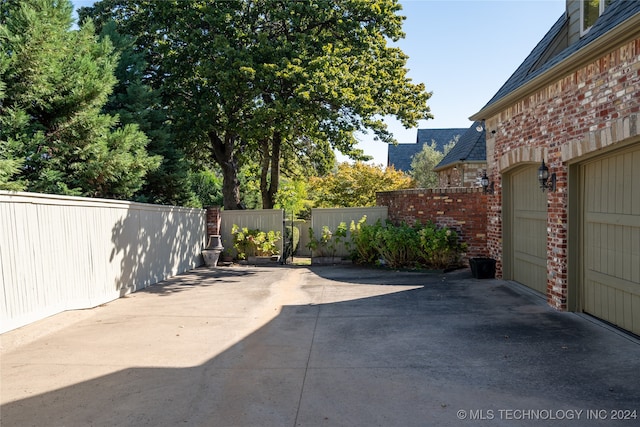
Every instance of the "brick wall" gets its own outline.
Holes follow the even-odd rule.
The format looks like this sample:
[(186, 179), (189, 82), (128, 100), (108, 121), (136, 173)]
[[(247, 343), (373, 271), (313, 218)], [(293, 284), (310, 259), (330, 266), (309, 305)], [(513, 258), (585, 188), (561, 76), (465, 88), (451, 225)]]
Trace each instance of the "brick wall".
[(572, 160), (609, 147), (639, 135), (640, 126), (640, 39), (636, 39), (613, 50), (608, 54), (582, 67), (516, 102), (496, 115), (486, 119), (488, 174), (495, 183), (496, 193), (488, 200), (489, 218), (487, 231), (489, 255), (498, 260), (497, 275), (501, 278), (502, 268), (502, 191), (501, 176), (517, 164), (539, 163), (544, 159), (551, 171), (557, 174), (557, 191), (548, 193), (547, 242), (548, 263), (547, 296), (549, 304), (559, 309), (567, 309), (568, 209), (568, 193), (567, 181), (569, 164)]
[(487, 211), (486, 212), (487, 195), (483, 193), (482, 188), (448, 188), (446, 189), (411, 189), (376, 193), (378, 206), (388, 206), (388, 218), (395, 223), (405, 222), (411, 224), (417, 221), (424, 223), (431, 221), (440, 226), (446, 226), (456, 230), (462, 240), (468, 244), (467, 257), (484, 257), (488, 255), (486, 241)]
[(206, 215), (207, 235), (220, 235), (221, 218), (220, 211), (220, 207), (206, 207)]

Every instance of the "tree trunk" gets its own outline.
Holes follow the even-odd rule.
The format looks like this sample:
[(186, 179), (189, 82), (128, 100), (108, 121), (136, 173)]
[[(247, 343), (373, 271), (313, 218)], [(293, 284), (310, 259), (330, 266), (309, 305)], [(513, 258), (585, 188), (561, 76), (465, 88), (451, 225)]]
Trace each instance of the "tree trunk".
[(274, 208), (273, 207), (275, 203), (275, 198), (279, 188), (280, 166), (281, 147), (282, 141), (282, 137), (279, 132), (275, 132), (273, 138), (273, 143), (271, 159), (271, 177), (269, 185), (268, 193), (268, 197), (270, 201), (270, 208)]
[(268, 197), (268, 179), (270, 162), (269, 147), (269, 139), (265, 137), (260, 143), (260, 163), (261, 167), (260, 174), (260, 189), (263, 209), (271, 209), (272, 205)]
[[(269, 154), (269, 144), (268, 139), (263, 145), (263, 150), (261, 162), (262, 165), (260, 186), (262, 199), (263, 209), (273, 209), (275, 202), (275, 197), (277, 193), (279, 184), (281, 147), (282, 141), (282, 137), (279, 132), (275, 132), (272, 139), (272, 147), (270, 156)], [(266, 179), (269, 175), (269, 180)]]
[(216, 162), (221, 168), (223, 176), (223, 184), (222, 188), (223, 198), (223, 205), (225, 210), (232, 210), (243, 209), (240, 199), (240, 190), (239, 192), (240, 183), (237, 175), (238, 165), (234, 154), (236, 139), (233, 135), (225, 134), (224, 141), (217, 133), (211, 132), (209, 135), (213, 156)]

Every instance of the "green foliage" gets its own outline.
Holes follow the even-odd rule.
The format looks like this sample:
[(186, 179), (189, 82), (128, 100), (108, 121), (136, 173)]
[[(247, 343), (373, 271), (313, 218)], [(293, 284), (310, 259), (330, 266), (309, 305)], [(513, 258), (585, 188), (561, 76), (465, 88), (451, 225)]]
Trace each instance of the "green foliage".
[(234, 248), (236, 249), (239, 259), (246, 259), (250, 256), (269, 256), (280, 253), (277, 244), (281, 237), (281, 233), (272, 231), (264, 232), (257, 229), (248, 229), (246, 226), (241, 228), (234, 223), (231, 231), (233, 236)]
[(375, 237), (374, 243), (380, 257), (389, 267), (394, 268), (406, 267), (415, 268), (420, 266), (422, 259), (420, 251), (420, 242), (418, 234), (419, 229), (403, 223), (397, 226), (393, 226), (390, 224), (377, 230)]
[[(161, 156), (162, 161), (157, 169), (150, 171), (145, 178), (144, 184), (135, 194), (135, 200), (149, 203), (196, 206), (202, 203), (202, 194), (195, 195), (191, 187), (201, 187), (203, 183), (199, 175), (190, 176), (189, 172), (190, 168), (184, 153), (177, 145), (171, 132), (170, 122), (166, 109), (162, 106), (160, 90), (153, 88), (144, 81), (147, 64), (142, 53), (136, 51), (133, 37), (119, 34), (114, 23), (110, 22), (101, 29), (100, 40), (107, 39), (112, 43), (119, 59), (115, 72), (117, 82), (102, 111), (107, 114), (118, 116), (121, 124), (135, 124), (150, 138), (146, 150), (152, 155)], [(190, 182), (192, 177), (200, 182)]]
[(418, 231), (420, 242), (420, 247), (424, 257), (428, 264), (438, 268), (445, 268), (452, 265), (459, 265), (461, 254), (467, 250), (467, 244), (460, 242), (456, 232), (446, 227), (440, 228), (435, 227), (431, 222)]
[[(0, 140), (0, 190), (21, 191), (25, 189), (26, 185), (23, 181), (15, 181), (13, 177), (18, 175), (24, 161), (15, 154), (20, 150), (11, 146), (11, 142), (5, 141)], [(0, 118), (0, 126), (2, 124)]]
[(237, 175), (239, 188), (238, 187), (241, 203), (240, 201), (240, 206), (245, 209), (263, 209), (262, 200), (260, 196), (260, 181), (255, 177), (259, 176), (259, 170), (257, 165), (245, 164), (240, 170)]
[[(26, 183), (19, 181), (12, 181), (13, 177), (19, 174), (21, 168), (24, 163), (19, 154), (23, 145), (17, 140), (7, 141), (0, 138), (0, 190), (19, 191), (24, 190)], [(4, 74), (9, 64), (8, 57), (2, 55), (0, 58), (0, 106), (4, 104), (5, 92), (5, 85), (1, 78)], [(10, 115), (0, 114), (0, 129), (7, 127), (13, 121), (10, 117)]]
[(148, 138), (135, 124), (119, 125), (118, 118), (100, 112), (115, 84), (114, 70), (117, 62), (117, 57), (109, 40), (98, 41), (90, 22), (78, 31), (72, 30), (72, 4), (66, 0), (27, 0), (22, 2), (7, 1), (0, 3), (0, 16), (6, 17), (0, 26), (0, 80), (3, 84), (2, 107), (0, 111), (0, 141), (7, 150), (0, 159), (3, 188), (23, 188), (29, 191), (124, 199), (130, 199), (141, 187), (148, 172), (157, 168), (161, 159), (146, 153)]
[(214, 171), (207, 169), (196, 172), (191, 172), (189, 175), (189, 180), (191, 184), (191, 190), (194, 195), (195, 193), (195, 200), (189, 203), (196, 207), (221, 206), (222, 202), (222, 179)]
[(466, 244), (460, 241), (455, 231), (445, 227), (440, 228), (431, 222), (424, 225), (417, 223), (410, 225), (403, 223), (399, 225), (394, 225), (388, 221), (384, 225), (379, 221), (372, 225), (366, 224), (366, 217), (363, 217), (357, 224), (351, 223), (352, 258), (356, 263), (369, 264), (380, 262), (392, 268), (445, 268), (459, 265), (461, 256), (466, 250)]
[(443, 152), (438, 151), (435, 140), (428, 144), (424, 143), (422, 150), (414, 156), (411, 165), (411, 175), (419, 188), (437, 188), (439, 184), (438, 174), (433, 169), (441, 162), (444, 157), (458, 141), (459, 137), (457, 135), (453, 140), (449, 141), (444, 147)]
[(379, 219), (374, 225), (366, 224), (367, 217), (365, 214), (356, 224), (353, 220), (350, 225), (350, 232), (352, 245), (353, 249), (351, 254), (352, 260), (356, 263), (374, 265), (378, 260), (379, 256), (379, 252), (374, 244), (377, 231), (383, 228)]
[(331, 231), (327, 225), (323, 226), (320, 236), (316, 237), (312, 228), (309, 228), (310, 241), (307, 246), (315, 256), (323, 256), (334, 257), (340, 245), (343, 244), (347, 247), (348, 251), (351, 243), (346, 240), (347, 234), (347, 227), (345, 222), (340, 222), (335, 231)]
[(409, 176), (391, 167), (384, 168), (380, 165), (374, 166), (359, 162), (352, 164), (344, 162), (339, 164), (336, 172), (325, 177), (315, 177), (310, 179), (310, 193), (316, 207), (353, 207), (376, 206), (376, 192), (397, 190), (413, 187), (413, 182)]
[(401, 7), (397, 0), (384, 0), (336, 2), (323, 0), (274, 2), (270, 0), (202, 1), (104, 0), (80, 12), (81, 18), (92, 16), (100, 27), (113, 19), (119, 33), (134, 37), (137, 52), (145, 52), (147, 65), (144, 76), (151, 86), (161, 90), (163, 107), (169, 112), (174, 128), (193, 162), (208, 161), (217, 163), (222, 170), (225, 209), (237, 209), (241, 203), (238, 172), (246, 164), (258, 164), (262, 207), (272, 208), (279, 185), (281, 162), (289, 175), (293, 177), (291, 163), (299, 161), (308, 173), (310, 167), (326, 170), (332, 160), (331, 151), (335, 149), (359, 159), (354, 133), (371, 131), (382, 142), (394, 142), (384, 122), (384, 116), (395, 116), (407, 127), (415, 126), (419, 120), (431, 117), (427, 103), (430, 96), (422, 84), (414, 84), (407, 76), (406, 55), (398, 48), (387, 45), (403, 37)]
[(285, 178), (282, 181), (276, 197), (276, 203), (274, 207), (283, 209), (285, 211), (285, 215), (293, 214), (294, 218), (297, 213), (307, 208), (311, 203), (311, 201), (307, 199), (307, 181), (302, 179), (294, 180)]

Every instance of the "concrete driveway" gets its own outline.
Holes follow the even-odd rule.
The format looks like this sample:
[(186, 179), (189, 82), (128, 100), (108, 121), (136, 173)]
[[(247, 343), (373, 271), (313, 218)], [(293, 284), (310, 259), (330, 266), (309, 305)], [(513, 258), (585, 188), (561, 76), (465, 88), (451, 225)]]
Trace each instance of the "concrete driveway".
[(467, 269), (444, 274), (388, 271), (348, 267), (277, 267), (201, 268), (95, 309), (63, 313), (1, 336), (1, 426), (451, 426), (516, 425), (624, 426), (640, 424), (640, 341), (582, 315), (553, 311), (541, 298), (516, 285), (499, 280), (475, 280)]

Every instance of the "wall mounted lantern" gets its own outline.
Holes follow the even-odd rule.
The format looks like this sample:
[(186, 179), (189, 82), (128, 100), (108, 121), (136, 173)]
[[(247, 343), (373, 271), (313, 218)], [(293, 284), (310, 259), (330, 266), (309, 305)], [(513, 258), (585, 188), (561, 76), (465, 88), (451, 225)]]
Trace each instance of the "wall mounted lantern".
[(483, 188), (483, 192), (486, 194), (493, 194), (494, 190), (494, 183), (489, 181), (487, 174), (485, 169), (481, 178), (481, 184)]
[(540, 184), (540, 187), (544, 193), (546, 191), (554, 192), (556, 189), (556, 173), (549, 174), (549, 170), (545, 163), (543, 158), (541, 166), (538, 169), (538, 180)]

